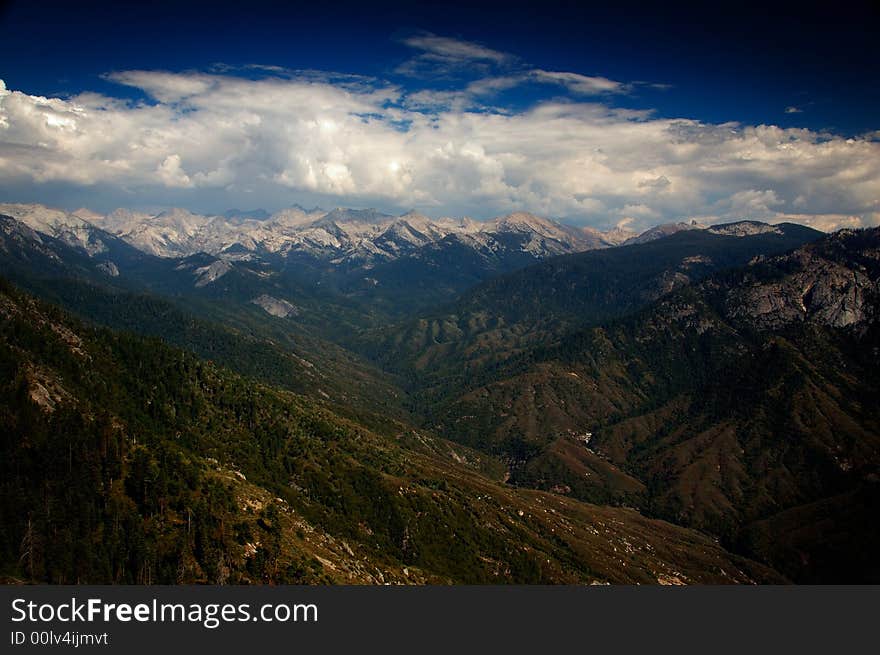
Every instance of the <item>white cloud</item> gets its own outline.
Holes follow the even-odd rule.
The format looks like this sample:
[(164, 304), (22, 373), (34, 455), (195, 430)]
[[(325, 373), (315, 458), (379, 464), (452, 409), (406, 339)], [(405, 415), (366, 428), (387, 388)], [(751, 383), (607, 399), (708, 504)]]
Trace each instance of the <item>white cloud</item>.
[(479, 79), (474, 81), (467, 85), (465, 93), (474, 96), (484, 96), (493, 94), (513, 88), (525, 82), (528, 78), (528, 74), (517, 74), (515, 75), (492, 76)]
[(202, 74), (183, 75), (165, 72), (134, 70), (112, 73), (104, 77), (109, 80), (124, 85), (140, 89), (157, 100), (164, 103), (172, 103), (182, 101), (193, 96), (204, 95), (209, 91), (214, 80), (211, 76)]
[(795, 222), (804, 224), (819, 230), (829, 232), (845, 228), (875, 227), (880, 225), (880, 212), (862, 216), (837, 214), (798, 215), (794, 214), (780, 216), (769, 221), (774, 223), (783, 222)]
[(476, 72), (482, 75), (514, 65), (518, 61), (513, 55), (495, 50), (473, 42), (441, 36), (429, 33), (421, 33), (402, 40), (403, 44), (420, 53), (398, 66), (395, 72), (401, 75), (418, 78), (433, 78), (465, 75)]
[(606, 93), (620, 93), (626, 91), (626, 86), (619, 82), (603, 77), (587, 76), (575, 73), (547, 71), (538, 69), (531, 71), (531, 76), (538, 81), (561, 84), (574, 93), (581, 95), (594, 95)]
[(423, 51), (427, 55), (450, 60), (469, 61), (488, 61), (496, 63), (504, 63), (514, 59), (511, 55), (468, 41), (425, 33), (404, 39), (403, 43), (412, 48)]
[(187, 188), (192, 187), (192, 182), (189, 176), (182, 169), (180, 156), (176, 154), (172, 154), (165, 158), (157, 168), (157, 173), (161, 181), (166, 185), (170, 187), (180, 187)]
[[(132, 71), (113, 74), (112, 79), (143, 90), (152, 100), (141, 104), (87, 92), (68, 99), (34, 96), (0, 86), (0, 182), (5, 189), (27, 184), (61, 183), (83, 187), (99, 185), (123, 188), (159, 204), (162, 193), (188, 193), (194, 202), (223, 190), (251, 206), (254, 188), (294, 199), (300, 194), (338, 204), (417, 208), (427, 212), (486, 216), (516, 209), (610, 225), (631, 217), (636, 227), (693, 217), (709, 221), (735, 219), (793, 220), (818, 226), (876, 223), (880, 210), (880, 143), (871, 135), (850, 139), (803, 129), (704, 123), (695, 120), (657, 118), (649, 112), (611, 108), (599, 102), (545, 101), (520, 112), (494, 110), (478, 99), (511, 81), (500, 75), (484, 82), (484, 89), (426, 90), (411, 94), (385, 82), (291, 73), (254, 80), (223, 74)], [(566, 86), (582, 84), (598, 93), (613, 92), (616, 82), (565, 77)]]
[(426, 33), (404, 39), (403, 44), (422, 52), (415, 57), (405, 62), (396, 69), (397, 73), (414, 77), (458, 77), (477, 76), (461, 94), (465, 97), (491, 95), (527, 83), (551, 84), (563, 87), (572, 94), (586, 96), (628, 92), (631, 86), (600, 76), (589, 76), (571, 72), (551, 71), (531, 67), (513, 55), (495, 50), (467, 41)]
[(496, 76), (485, 77), (474, 81), (467, 85), (465, 92), (473, 96), (486, 96), (510, 89), (526, 83), (534, 83), (554, 85), (563, 87), (574, 95), (587, 96), (627, 92), (629, 87), (622, 83), (603, 77), (586, 76), (574, 73), (549, 71), (537, 69), (530, 69), (518, 73)]

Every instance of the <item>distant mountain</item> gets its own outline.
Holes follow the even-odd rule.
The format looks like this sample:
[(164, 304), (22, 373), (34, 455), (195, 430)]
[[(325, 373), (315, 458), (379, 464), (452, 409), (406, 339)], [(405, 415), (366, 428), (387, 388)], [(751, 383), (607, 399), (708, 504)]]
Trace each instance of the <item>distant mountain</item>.
[[(134, 229), (140, 224), (150, 219), (153, 215), (151, 214), (119, 208), (102, 217), (99, 215), (93, 215), (89, 220), (95, 225), (115, 234), (119, 234), (128, 232)], [(10, 214), (16, 216), (15, 211)]]
[(84, 209), (69, 213), (36, 205), (7, 205), (0, 206), (0, 212), (34, 224), (33, 228), (63, 225), (72, 232), (86, 224), (97, 226), (152, 254), (168, 257), (186, 256), (199, 252), (220, 255), (236, 246), (255, 254), (275, 254), (306, 253), (338, 262), (354, 261), (365, 265), (394, 259), (429, 243), (437, 242), (453, 234), (483, 235), (495, 238), (494, 247), (515, 247), (538, 259), (549, 256), (611, 245), (616, 241), (613, 235), (604, 241), (599, 231), (588, 232), (526, 213), (515, 213), (484, 222), (461, 219), (430, 219), (413, 211), (397, 217), (371, 209), (362, 210), (337, 208), (328, 212), (294, 207), (269, 215), (263, 210), (242, 211), (230, 210), (219, 216), (199, 215), (184, 209), (170, 209), (154, 215), (119, 209), (105, 216)]
[(393, 218), (392, 216), (378, 211), (374, 209), (351, 209), (338, 207), (326, 213), (320, 220), (328, 222), (353, 223), (380, 224), (385, 222)]
[(792, 225), (784, 223), (772, 225), (756, 221), (741, 221), (719, 225), (714, 225), (706, 228), (710, 233), (731, 236), (750, 236), (758, 234), (784, 234), (785, 230)]
[[(591, 228), (576, 228), (520, 211), (484, 222), (452, 218), (430, 219), (413, 211), (397, 217), (371, 209), (306, 210), (297, 206), (270, 215), (263, 210), (229, 210), (222, 215), (208, 216), (177, 208), (153, 214), (118, 209), (105, 216), (83, 209), (70, 213), (37, 205), (0, 205), (0, 212), (22, 221), (36, 231), (74, 245), (93, 256), (101, 253), (104, 242), (95, 228), (120, 239), (145, 253), (171, 259), (206, 253), (228, 261), (259, 260), (301, 271), (304, 278), (352, 289), (356, 294), (370, 287), (381, 295), (385, 288), (403, 288), (402, 280), (393, 278), (399, 268), (413, 274), (419, 282), (405, 292), (409, 301), (425, 307), (446, 297), (435, 292), (418, 301), (419, 288), (424, 289), (424, 279), (437, 277), (432, 269), (442, 260), (449, 269), (449, 278), (442, 286), (455, 294), (492, 275), (507, 272), (550, 257), (618, 246), (644, 243), (686, 230), (707, 229), (693, 222), (661, 225), (636, 236), (618, 227), (605, 233)], [(753, 234), (758, 223), (741, 222), (735, 237)], [(397, 260), (404, 260), (401, 266), (382, 269), (392, 276), (385, 280), (381, 271), (367, 272)], [(713, 226), (707, 230), (714, 234), (734, 235), (733, 228)], [(766, 231), (777, 232), (784, 228), (766, 226)]]
[(695, 219), (688, 222), (666, 223), (651, 228), (637, 235), (630, 234), (629, 237), (618, 242), (619, 245), (633, 245), (648, 242), (666, 237), (683, 231), (696, 230), (706, 230), (710, 233), (731, 236), (749, 236), (770, 233), (782, 234), (786, 224), (779, 224), (771, 225), (763, 222), (746, 220), (718, 225), (709, 226), (699, 223)]
[(44, 207), (40, 205), (22, 205), (0, 204), (0, 215), (7, 215), (15, 218), (37, 232), (57, 239), (70, 246), (81, 250), (90, 256), (94, 256), (105, 252), (107, 248), (95, 226), (91, 223), (77, 215)]
[(622, 242), (622, 245), (634, 245), (648, 242), (669, 236), (678, 232), (705, 228), (706, 227), (693, 220), (690, 222), (667, 223), (655, 226), (640, 234), (631, 237)]
[[(470, 309), (455, 310), (462, 314), (502, 311), (506, 322), (562, 320), (600, 320), (629, 310), (709, 271), (745, 263), (749, 258), (799, 245), (816, 232), (800, 226), (744, 222), (702, 229), (683, 229), (663, 239), (664, 225), (641, 245), (663, 240), (655, 252), (633, 251), (633, 256), (651, 259), (643, 264), (629, 261), (629, 250), (611, 245), (623, 237), (622, 231), (604, 233), (580, 229), (526, 213), (514, 213), (484, 222), (452, 218), (431, 219), (412, 211), (396, 218), (373, 210), (308, 211), (295, 207), (262, 219), (198, 215), (183, 209), (171, 209), (152, 216), (119, 209), (102, 218), (82, 210), (91, 219), (38, 205), (2, 205), (1, 209), (39, 234), (67, 245), (94, 262), (78, 261), (76, 266), (167, 293), (190, 293), (192, 289), (245, 304), (262, 295), (285, 299), (283, 287), (299, 296), (308, 288), (356, 303), (358, 313), (379, 313), (398, 318), (438, 306), (490, 279), (548, 259), (548, 269), (521, 279), (499, 277), (484, 289), (474, 289)], [(297, 319), (306, 321), (311, 314), (305, 311)], [(466, 332), (480, 331), (473, 322)], [(566, 253), (575, 259), (556, 261)]]
[(266, 220), (272, 215), (264, 209), (257, 209), (244, 211), (237, 209), (231, 209), (224, 212), (222, 215), (226, 219), (234, 221), (240, 221), (248, 219), (259, 220)]
[(48, 277), (53, 275), (103, 281), (120, 276), (120, 268), (128, 275), (161, 275), (161, 271), (170, 268), (170, 264), (143, 252), (110, 233), (84, 221), (75, 215), (52, 211), (31, 211), (23, 212), (19, 209), (16, 213), (22, 218), (14, 218), (0, 212), (0, 273), (11, 277), (26, 276)]
[[(223, 260), (193, 282), (205, 288), (236, 268), (236, 262), (249, 262), (309, 285), (321, 285), (394, 315), (403, 315), (447, 300), (493, 275), (509, 272), (552, 256), (611, 246), (613, 239), (605, 240), (600, 235), (525, 213), (515, 213), (484, 222), (451, 218), (431, 219), (414, 211), (395, 217), (378, 211), (337, 208), (330, 211), (289, 208), (267, 217), (260, 211), (247, 213), (232, 209), (223, 216), (207, 216), (176, 208), (153, 215), (118, 209), (104, 217), (81, 209), (90, 219), (37, 205), (4, 205), (6, 214), (29, 222), (36, 231), (74, 243), (97, 256), (108, 234), (149, 255), (174, 260), (204, 254)], [(255, 292), (272, 295), (271, 288)]]
[[(756, 256), (776, 253), (818, 237), (820, 233), (794, 224), (771, 225), (746, 221), (707, 228), (684, 223), (657, 227), (639, 236), (644, 242), (613, 248), (626, 234), (621, 230), (604, 233), (567, 226), (526, 213), (515, 213), (481, 223), (467, 219), (430, 219), (413, 211), (395, 218), (373, 210), (306, 210), (294, 207), (259, 220), (203, 216), (178, 208), (154, 216), (119, 209), (102, 218), (82, 210), (90, 219), (38, 205), (3, 205), (0, 209), (31, 228), (30, 240), (43, 249), (49, 268), (65, 261), (83, 274), (115, 277), (165, 293), (193, 293), (247, 304), (264, 295), (299, 305), (310, 287), (326, 300), (328, 294), (365, 304), (355, 311), (401, 316), (427, 310), (470, 290), (442, 325), (458, 324), (450, 342), (445, 329), (432, 328), (435, 337), (422, 347), (416, 330), (386, 350), (393, 358), (404, 342), (418, 348), (423, 363), (433, 360), (434, 352), (454, 350), (502, 352), (570, 326), (601, 321), (633, 310), (675, 288), (723, 268), (741, 265)], [(80, 255), (53, 253), (52, 239), (73, 249)], [(306, 310), (297, 315), (298, 322), (320, 315)], [(534, 269), (528, 265), (550, 259)]]
[(636, 236), (635, 232), (620, 227), (616, 227), (604, 232), (591, 227), (583, 227), (582, 230), (588, 239), (594, 244), (596, 249), (603, 247), (611, 247), (621, 245), (631, 238)]
[(140, 221), (134, 225), (126, 226), (126, 230), (118, 233), (119, 237), (140, 249), (151, 254), (165, 257), (184, 256), (200, 250), (201, 240), (200, 236), (204, 228), (210, 224), (211, 219), (182, 209), (175, 208), (160, 213), (144, 221)]

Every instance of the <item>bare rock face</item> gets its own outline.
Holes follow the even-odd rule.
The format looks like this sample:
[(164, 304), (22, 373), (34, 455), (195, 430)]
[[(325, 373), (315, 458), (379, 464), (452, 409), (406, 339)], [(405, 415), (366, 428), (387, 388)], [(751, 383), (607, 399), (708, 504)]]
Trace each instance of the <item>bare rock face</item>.
[(748, 236), (767, 233), (782, 234), (782, 230), (777, 226), (755, 221), (742, 221), (734, 223), (719, 225), (708, 228), (709, 233), (731, 236)]
[(691, 284), (691, 278), (683, 272), (676, 270), (671, 270), (664, 272), (649, 284), (645, 289), (642, 296), (646, 301), (653, 301), (681, 287)]
[[(867, 267), (858, 262), (877, 259), (877, 248), (854, 243), (856, 237), (871, 237), (870, 232), (876, 232), (873, 240), (875, 244), (880, 240), (880, 231), (873, 230), (861, 234), (844, 232), (836, 236), (833, 245), (841, 247), (831, 252), (808, 246), (797, 251), (756, 265), (770, 265), (789, 272), (770, 282), (758, 282), (755, 278), (730, 292), (727, 301), (727, 309), (730, 316), (743, 319), (759, 329), (776, 329), (795, 322), (812, 322), (824, 326), (842, 328), (866, 324), (878, 318), (878, 299), (880, 295), (880, 279), (877, 266)], [(851, 250), (849, 259), (840, 257), (841, 251)]]
[(119, 277), (119, 270), (115, 263), (111, 261), (107, 261), (97, 265), (98, 269), (107, 275), (111, 277)]
[(677, 268), (666, 270), (646, 285), (641, 295), (645, 302), (654, 301), (675, 290), (693, 283), (695, 279), (703, 277), (704, 271), (710, 270), (713, 264), (712, 258), (704, 255), (691, 255), (683, 258)]
[(858, 271), (848, 271), (839, 267), (830, 271), (824, 279), (817, 280), (804, 296), (808, 314), (812, 314), (813, 320), (835, 327), (844, 327), (868, 321), (874, 318), (875, 307), (869, 303), (869, 295), (876, 295), (878, 288), (878, 280), (873, 280)]
[(263, 294), (254, 299), (250, 302), (259, 306), (270, 315), (281, 318), (285, 318), (300, 315), (300, 310), (296, 306), (285, 300), (276, 298), (267, 294)]

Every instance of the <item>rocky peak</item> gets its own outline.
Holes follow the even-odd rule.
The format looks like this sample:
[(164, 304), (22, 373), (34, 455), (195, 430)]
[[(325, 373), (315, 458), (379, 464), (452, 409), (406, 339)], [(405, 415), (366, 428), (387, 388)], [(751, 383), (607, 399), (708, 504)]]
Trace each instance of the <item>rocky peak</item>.
[(878, 318), (878, 301), (880, 297), (880, 266), (867, 267), (859, 261), (875, 256), (880, 246), (880, 227), (872, 230), (835, 234), (818, 243), (805, 246), (791, 253), (753, 264), (754, 273), (746, 282), (730, 292), (727, 302), (728, 311), (731, 316), (746, 320), (750, 324), (761, 329), (775, 329), (793, 323), (811, 322), (826, 326), (839, 328), (864, 325)]
[(783, 230), (778, 226), (755, 221), (741, 221), (732, 223), (716, 225), (707, 228), (707, 231), (714, 234), (730, 236), (749, 236), (769, 233), (782, 234)]

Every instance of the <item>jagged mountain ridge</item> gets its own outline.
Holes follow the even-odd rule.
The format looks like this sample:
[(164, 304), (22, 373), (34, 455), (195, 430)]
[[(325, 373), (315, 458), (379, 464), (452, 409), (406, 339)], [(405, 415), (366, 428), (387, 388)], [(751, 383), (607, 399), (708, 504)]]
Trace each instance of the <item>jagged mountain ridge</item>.
[(373, 210), (336, 209), (329, 211), (290, 208), (269, 216), (240, 212), (214, 216), (196, 214), (183, 209), (171, 209), (154, 215), (120, 209), (104, 216), (85, 210), (69, 213), (37, 205), (0, 204), (0, 212), (24, 221), (36, 230), (58, 236), (61, 227), (72, 235), (93, 225), (119, 237), (143, 251), (163, 257), (181, 257), (202, 252), (219, 256), (242, 251), (255, 254), (274, 254), (307, 253), (339, 263), (370, 264), (394, 259), (412, 250), (452, 235), (467, 236), (463, 243), (475, 242), (495, 249), (503, 247), (501, 239), (510, 235), (520, 236), (519, 247), (537, 258), (609, 245), (598, 232), (589, 237), (581, 230), (526, 213), (515, 213), (485, 222), (453, 218), (430, 219), (414, 211), (395, 217)]
[(347, 264), (367, 267), (397, 259), (427, 245), (451, 239), (465, 246), (497, 253), (505, 249), (517, 250), (538, 259), (563, 254), (651, 241), (684, 230), (709, 228), (694, 221), (659, 225), (639, 234), (620, 228), (602, 231), (590, 227), (578, 228), (523, 212), (516, 212), (485, 221), (449, 218), (432, 219), (413, 211), (395, 217), (369, 208), (364, 210), (337, 208), (329, 211), (293, 207), (269, 214), (263, 210), (231, 210), (219, 215), (202, 215), (178, 207), (154, 214), (121, 209), (103, 215), (84, 208), (70, 212), (35, 204), (0, 203), (0, 212), (20, 220), (39, 232), (59, 238), (92, 254), (101, 251), (100, 239), (91, 228), (99, 228), (150, 254), (172, 258), (204, 253), (227, 259), (264, 255), (310, 255), (337, 265)]

